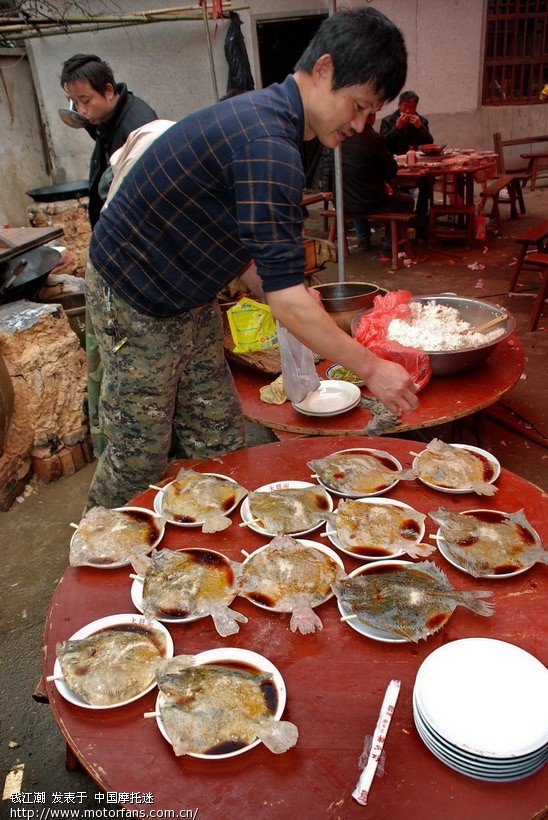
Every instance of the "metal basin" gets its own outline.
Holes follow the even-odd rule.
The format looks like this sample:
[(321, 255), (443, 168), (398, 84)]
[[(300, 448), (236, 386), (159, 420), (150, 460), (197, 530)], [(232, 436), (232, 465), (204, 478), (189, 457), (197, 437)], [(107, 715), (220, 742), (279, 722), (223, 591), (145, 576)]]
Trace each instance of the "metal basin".
[(504, 328), (504, 333), (495, 340), (479, 346), (452, 351), (425, 351), (429, 354), (433, 376), (450, 376), (469, 371), (483, 364), (492, 353), (497, 344), (505, 340), (515, 331), (516, 321), (512, 314), (504, 308), (479, 300), (446, 295), (419, 297), (411, 301), (426, 303), (433, 302), (437, 304), (454, 308), (458, 311), (462, 320), (468, 322), (473, 328), (504, 314), (506, 319), (492, 330)]
[(331, 316), (337, 325), (350, 334), (351, 319), (359, 312), (371, 307), (375, 296), (381, 292), (379, 287), (375, 283), (352, 282), (343, 282), (341, 283), (330, 283), (313, 286), (321, 295), (324, 308)]
[[(432, 369), (432, 377), (445, 377), (460, 374), (474, 369), (483, 364), (492, 353), (498, 343), (504, 341), (515, 331), (516, 321), (512, 314), (504, 308), (483, 301), (460, 297), (453, 295), (433, 295), (422, 297), (416, 297), (410, 301), (425, 303), (433, 302), (439, 305), (455, 308), (459, 313), (462, 320), (468, 322), (473, 328), (502, 315), (507, 318), (492, 329), (504, 329), (504, 333), (495, 340), (476, 347), (467, 348), (451, 351), (426, 351), (429, 356)], [(364, 310), (354, 317), (351, 328), (351, 334), (355, 335), (360, 320), (368, 311)]]

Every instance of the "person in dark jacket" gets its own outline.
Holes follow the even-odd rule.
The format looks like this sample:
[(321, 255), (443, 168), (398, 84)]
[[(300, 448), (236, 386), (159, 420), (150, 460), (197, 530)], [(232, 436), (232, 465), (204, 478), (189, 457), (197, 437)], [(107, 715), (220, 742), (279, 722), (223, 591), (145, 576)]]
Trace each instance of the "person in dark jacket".
[[(380, 132), (386, 139), (388, 147), (393, 154), (405, 154), (411, 149), (417, 150), (419, 146), (434, 143), (434, 138), (430, 132), (428, 120), (417, 112), (419, 97), (413, 90), (403, 91), (399, 97), (398, 108), (395, 112), (384, 117), (381, 122)], [(419, 219), (425, 220), (428, 212), (428, 201), (429, 191), (427, 181), (419, 178), (417, 186), (418, 190), (418, 196), (416, 206), (416, 212)]]
[[(394, 181), (397, 171), (397, 163), (387, 146), (385, 138), (374, 129), (376, 114), (372, 112), (368, 117), (363, 131), (347, 138), (341, 145), (341, 155), (343, 186), (343, 202), (345, 218), (353, 219), (360, 250), (369, 250), (371, 246), (371, 231), (367, 215), (383, 211), (412, 213), (414, 208), (414, 199), (412, 195), (397, 190)], [(332, 181), (333, 151), (325, 149), (321, 164), (328, 163), (328, 171), (323, 166), (320, 178), (320, 184), (323, 190), (333, 190)], [(391, 255), (391, 239), (389, 228), (385, 232), (381, 253), (383, 257)]]
[(110, 154), (123, 146), (132, 131), (158, 118), (154, 110), (144, 101), (128, 91), (126, 83), (116, 83), (111, 67), (96, 55), (86, 54), (76, 54), (63, 63), (60, 81), (62, 87), (77, 112), (87, 120), (86, 130), (96, 143), (91, 157), (89, 176), (89, 217), (92, 228), (97, 222), (104, 202), (98, 190), (101, 177), (108, 166)]

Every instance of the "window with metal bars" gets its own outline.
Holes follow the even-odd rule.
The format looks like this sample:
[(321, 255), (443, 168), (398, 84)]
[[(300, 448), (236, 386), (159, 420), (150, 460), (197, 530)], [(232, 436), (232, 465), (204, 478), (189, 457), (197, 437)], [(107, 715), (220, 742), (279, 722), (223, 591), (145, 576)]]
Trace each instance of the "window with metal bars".
[(488, 105), (542, 104), (541, 92), (548, 83), (548, 0), (487, 0), (487, 11), (482, 104)]

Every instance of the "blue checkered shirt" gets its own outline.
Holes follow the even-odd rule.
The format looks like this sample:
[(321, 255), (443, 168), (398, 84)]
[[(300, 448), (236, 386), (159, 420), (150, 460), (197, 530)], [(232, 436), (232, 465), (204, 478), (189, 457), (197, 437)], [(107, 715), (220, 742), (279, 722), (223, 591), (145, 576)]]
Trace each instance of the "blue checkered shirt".
[(295, 78), (290, 76), (281, 84), (241, 95), (190, 114), (157, 138), (131, 168), (94, 229), (90, 247), (90, 261), (114, 291), (139, 312), (158, 317), (173, 316), (211, 300), (254, 259), (266, 292), (289, 287), (302, 282), (306, 260), (302, 244), (302, 211), (300, 205), (305, 185), (301, 144), (305, 117)]

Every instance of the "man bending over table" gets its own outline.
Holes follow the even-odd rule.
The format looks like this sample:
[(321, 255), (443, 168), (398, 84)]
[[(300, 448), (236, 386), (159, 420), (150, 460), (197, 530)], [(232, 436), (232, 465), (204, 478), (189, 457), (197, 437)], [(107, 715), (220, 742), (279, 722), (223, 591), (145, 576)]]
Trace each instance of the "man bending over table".
[(415, 385), (404, 367), (378, 358), (338, 328), (304, 284), (305, 254), (302, 242), (303, 219), (301, 206), (304, 184), (302, 141), (318, 137), (323, 145), (333, 148), (364, 126), (367, 116), (397, 95), (406, 79), (407, 51), (400, 30), (379, 11), (364, 7), (337, 12), (325, 20), (296, 65), (295, 71), (283, 83), (246, 93), (190, 114), (161, 135), (132, 167), (94, 230), (86, 279), (87, 301), (105, 367), (100, 406), (101, 426), (109, 442), (99, 460), (89, 493), (87, 505), (118, 506), (160, 478), (166, 470), (173, 426), (178, 438), (178, 458), (211, 458), (244, 446), (244, 425), (240, 402), (224, 357), (222, 328), (216, 294), (254, 259), (260, 283), (275, 317), (309, 349), (356, 372), (391, 412), (399, 414), (416, 408)]

